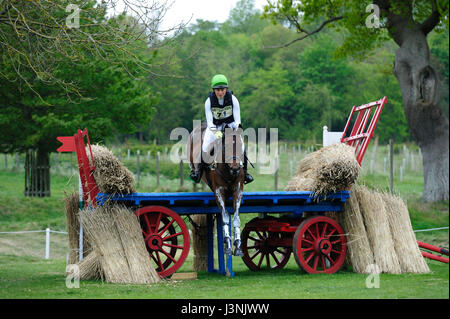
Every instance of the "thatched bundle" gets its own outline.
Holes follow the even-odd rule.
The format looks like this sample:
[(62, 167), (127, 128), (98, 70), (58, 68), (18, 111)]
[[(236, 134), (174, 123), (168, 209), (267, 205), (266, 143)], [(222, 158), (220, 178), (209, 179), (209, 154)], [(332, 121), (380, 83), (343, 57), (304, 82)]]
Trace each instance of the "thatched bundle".
[(313, 191), (314, 189), (314, 180), (311, 178), (306, 178), (295, 176), (289, 180), (287, 186), (286, 184), (285, 190), (290, 191)]
[(350, 198), (347, 201), (344, 206), (344, 211), (338, 214), (338, 219), (346, 234), (347, 242), (347, 251), (346, 262), (351, 265), (356, 273), (367, 273), (369, 270), (368, 266), (374, 263), (374, 258), (369, 241), (364, 223), (363, 216), (362, 216), (356, 194), (361, 190), (356, 184), (352, 189)]
[[(118, 194), (127, 194), (136, 192), (134, 177), (132, 173), (123, 165), (113, 153), (104, 146), (96, 145), (91, 145), (95, 165), (94, 178), (101, 193)], [(91, 162), (90, 154), (88, 148), (85, 148), (90, 162)]]
[[(79, 216), (80, 207), (79, 202), (79, 194), (76, 190), (70, 194), (65, 196), (64, 200), (65, 204), (66, 218), (66, 226), (68, 234), (69, 244), (69, 253), (68, 264), (76, 264), (79, 260), (79, 233), (80, 229)], [(90, 249), (90, 246), (88, 241), (84, 235), (83, 238), (83, 252), (84, 256)]]
[(366, 186), (359, 186), (359, 190), (356, 194), (360, 209), (363, 216), (369, 241), (374, 257), (375, 262), (383, 273), (392, 273), (396, 274), (401, 273), (400, 265), (396, 254), (385, 207), (381, 194), (374, 191), (370, 191)]
[(340, 143), (327, 146), (309, 154), (303, 159), (299, 163), (295, 176), (288, 184), (288, 190), (308, 190), (312, 191), (317, 195), (321, 195), (347, 189), (357, 180), (360, 172), (360, 166), (356, 160), (354, 152), (354, 148), (343, 143)]
[(413, 231), (407, 206), (399, 197), (385, 193), (381, 195), (385, 204), (387, 216), (394, 244), (394, 247), (399, 261), (402, 272), (421, 273), (428, 273), (431, 271), (422, 255), (417, 243), (416, 237)]
[(104, 277), (99, 258), (97, 252), (94, 250), (89, 253), (80, 261), (77, 264), (79, 268), (79, 272), (80, 280), (103, 280)]
[(80, 213), (82, 226), (88, 237), (98, 257), (100, 266), (106, 282), (145, 284), (158, 282), (160, 278), (153, 267), (143, 240), (141, 228), (136, 216), (126, 208), (114, 205), (115, 206), (100, 206), (94, 209), (90, 208), (85, 209)]

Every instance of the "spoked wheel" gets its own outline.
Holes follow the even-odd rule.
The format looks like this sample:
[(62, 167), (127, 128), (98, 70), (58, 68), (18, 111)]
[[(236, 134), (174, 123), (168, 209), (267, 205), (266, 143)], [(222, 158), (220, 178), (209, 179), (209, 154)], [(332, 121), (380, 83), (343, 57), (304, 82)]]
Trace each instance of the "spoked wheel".
[(264, 229), (264, 220), (256, 218), (247, 223), (242, 232), (242, 242), (243, 260), (249, 269), (255, 271), (259, 270), (264, 266), (273, 269), (280, 269), (284, 267), (289, 260), (292, 250), (288, 245), (293, 240), (286, 235), (287, 234), (276, 232), (268, 232), (268, 223), (270, 223), (270, 219), (266, 219), (267, 225), (267, 229)]
[(334, 220), (325, 216), (316, 216), (305, 219), (299, 226), (295, 232), (293, 246), (295, 259), (300, 268), (309, 273), (334, 273), (338, 271), (344, 263), (346, 252), (346, 240), (344, 232), (339, 224)]
[(169, 276), (179, 269), (185, 260), (189, 251), (190, 243), (189, 233), (185, 223), (181, 217), (173, 211), (163, 206), (146, 206), (136, 211), (135, 214), (139, 219), (145, 243), (151, 259), (154, 263), (154, 267), (160, 277), (164, 277)]

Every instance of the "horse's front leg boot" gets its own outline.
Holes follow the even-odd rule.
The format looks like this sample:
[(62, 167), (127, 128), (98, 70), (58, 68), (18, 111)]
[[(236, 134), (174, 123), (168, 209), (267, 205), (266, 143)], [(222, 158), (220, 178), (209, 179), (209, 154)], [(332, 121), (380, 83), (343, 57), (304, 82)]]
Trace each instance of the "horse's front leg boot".
[(232, 250), (231, 239), (230, 237), (226, 237), (224, 238), (225, 244), (225, 251), (224, 251), (226, 255), (232, 255)]
[(241, 240), (239, 239), (235, 240), (234, 243), (235, 249), (233, 254), (236, 256), (241, 257), (243, 256), (243, 253), (241, 249)]

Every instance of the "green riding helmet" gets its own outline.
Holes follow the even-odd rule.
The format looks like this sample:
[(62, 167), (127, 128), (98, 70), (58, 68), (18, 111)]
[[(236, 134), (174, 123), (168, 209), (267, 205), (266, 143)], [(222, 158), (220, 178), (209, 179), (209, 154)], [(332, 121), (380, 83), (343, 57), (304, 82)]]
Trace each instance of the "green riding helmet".
[(213, 89), (218, 88), (228, 88), (228, 82), (226, 77), (222, 74), (218, 74), (214, 76), (211, 81), (211, 86)]

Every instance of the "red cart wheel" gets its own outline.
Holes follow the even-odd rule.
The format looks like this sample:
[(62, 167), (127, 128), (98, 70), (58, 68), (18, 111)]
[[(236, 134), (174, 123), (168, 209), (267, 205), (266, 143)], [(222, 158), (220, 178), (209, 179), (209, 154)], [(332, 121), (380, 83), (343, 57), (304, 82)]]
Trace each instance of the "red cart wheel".
[(338, 271), (344, 263), (346, 252), (346, 240), (344, 232), (339, 224), (334, 220), (325, 216), (316, 216), (305, 219), (299, 226), (295, 232), (293, 246), (295, 259), (300, 268), (309, 273), (334, 273)]
[[(242, 242), (243, 260), (249, 269), (255, 271), (260, 270), (264, 263), (270, 269), (280, 269), (284, 267), (289, 260), (292, 250), (290, 247), (279, 246), (281, 242), (288, 236), (284, 233), (270, 232), (266, 230), (261, 230), (261, 219), (255, 218), (244, 226), (241, 238), (242, 238)], [(255, 227), (257, 221), (258, 227)], [(270, 222), (270, 218), (266, 221)]]
[(169, 276), (179, 269), (184, 262), (188, 254), (190, 245), (190, 239), (188, 230), (182, 218), (175, 212), (163, 206), (146, 206), (135, 211), (135, 214), (139, 219), (146, 246), (150, 256), (155, 265), (155, 269), (158, 273), (160, 277), (164, 277)]

